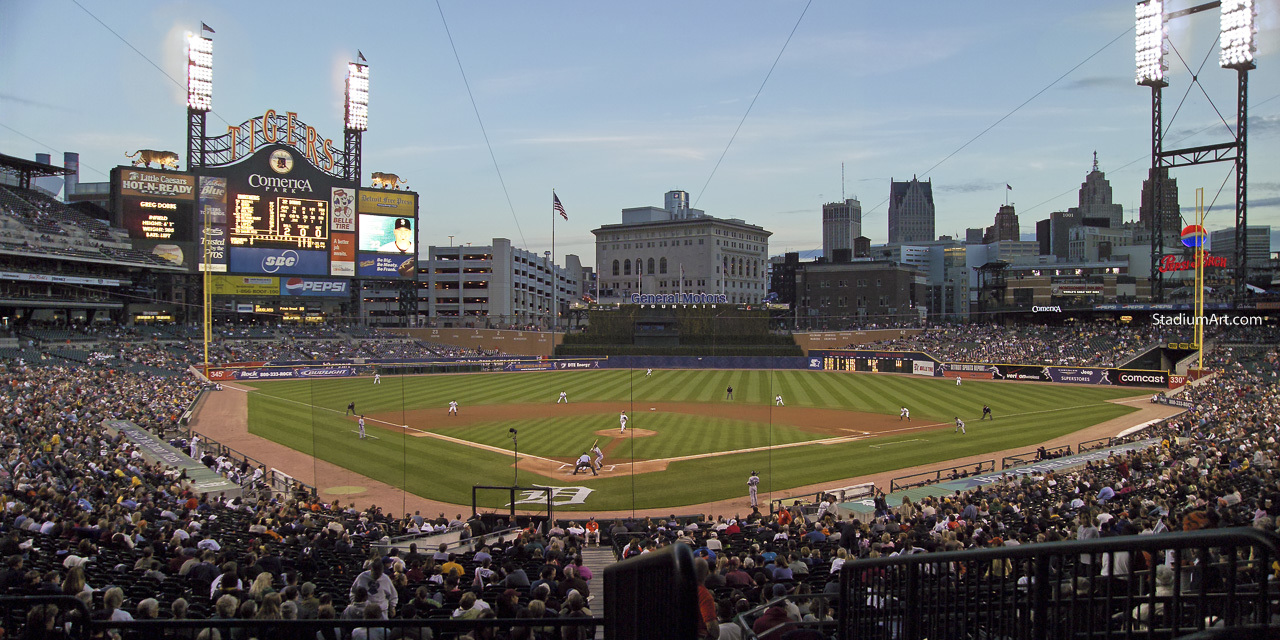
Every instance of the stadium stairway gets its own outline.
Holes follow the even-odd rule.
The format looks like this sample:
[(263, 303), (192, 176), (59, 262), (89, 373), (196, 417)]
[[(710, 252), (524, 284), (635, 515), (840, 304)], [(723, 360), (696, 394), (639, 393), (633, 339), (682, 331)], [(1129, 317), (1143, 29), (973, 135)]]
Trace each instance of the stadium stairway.
[[(583, 563), (592, 573), (592, 580), (590, 586), (592, 597), (589, 603), (589, 607), (593, 613), (598, 616), (604, 615), (605, 602), (604, 575), (605, 568), (617, 562), (612, 547), (607, 545), (585, 547), (581, 549)], [(599, 628), (597, 634), (598, 638), (603, 637), (603, 628)]]

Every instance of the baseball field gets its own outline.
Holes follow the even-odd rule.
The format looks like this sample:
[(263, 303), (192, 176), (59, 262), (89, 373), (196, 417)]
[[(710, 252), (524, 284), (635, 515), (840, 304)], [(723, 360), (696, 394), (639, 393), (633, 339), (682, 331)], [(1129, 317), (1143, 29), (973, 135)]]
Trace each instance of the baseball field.
[[(384, 376), (378, 385), (368, 378), (252, 382), (248, 400), (249, 432), (424, 498), (469, 505), (472, 485), (508, 485), (517, 480), (523, 486), (579, 487), (574, 503), (558, 509), (596, 511), (676, 507), (742, 496), (749, 473), (759, 471), (763, 493), (1033, 445), (1126, 414), (1134, 409), (1107, 401), (1144, 394), (1143, 390), (967, 380), (958, 388), (953, 380), (830, 372), (737, 370), (661, 370), (646, 378), (645, 370), (609, 370)], [(574, 461), (597, 443), (605, 457), (597, 476), (584, 469), (574, 476)], [(483, 506), (502, 507), (509, 499), (496, 493), (483, 496)], [(519, 463), (514, 465), (511, 432), (517, 431)], [(367, 438), (359, 438), (357, 416), (365, 416)], [(984, 403), (991, 407), (995, 420), (979, 420)], [(957, 415), (967, 424), (967, 434), (954, 433)], [(338, 485), (348, 481), (337, 476), (316, 483)], [(627, 431), (620, 434), (619, 416), (626, 411)], [(459, 403), (456, 417), (447, 412), (450, 401)], [(911, 421), (899, 418), (903, 406), (910, 410)], [(562, 390), (569, 402), (557, 403)]]

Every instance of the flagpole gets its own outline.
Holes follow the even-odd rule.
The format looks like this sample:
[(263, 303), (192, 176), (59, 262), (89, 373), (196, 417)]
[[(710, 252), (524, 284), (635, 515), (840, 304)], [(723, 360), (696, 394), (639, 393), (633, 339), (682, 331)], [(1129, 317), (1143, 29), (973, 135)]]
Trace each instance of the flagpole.
[(556, 197), (554, 187), (553, 189), (552, 227), (550, 264), (548, 266), (550, 271), (551, 289), (551, 301), (553, 322), (552, 329), (554, 333), (555, 324), (558, 319), (558, 305), (556, 305), (557, 277), (554, 270), (555, 248), (555, 220), (557, 212), (554, 205)]

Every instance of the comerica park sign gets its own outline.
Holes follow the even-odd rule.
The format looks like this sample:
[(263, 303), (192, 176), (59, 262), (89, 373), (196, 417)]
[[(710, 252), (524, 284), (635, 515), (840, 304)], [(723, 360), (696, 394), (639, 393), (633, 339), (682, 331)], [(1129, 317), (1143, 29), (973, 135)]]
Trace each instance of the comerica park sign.
[(728, 304), (728, 296), (724, 294), (691, 293), (679, 293), (675, 294), (632, 294), (630, 302), (634, 304), (650, 305), (655, 304)]

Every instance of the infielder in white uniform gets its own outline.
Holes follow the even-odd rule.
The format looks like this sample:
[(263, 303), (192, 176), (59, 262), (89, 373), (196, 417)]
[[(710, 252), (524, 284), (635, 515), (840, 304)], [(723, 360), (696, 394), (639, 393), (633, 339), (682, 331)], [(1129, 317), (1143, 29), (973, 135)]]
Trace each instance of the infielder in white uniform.
[(758, 507), (757, 488), (760, 480), (757, 473), (753, 471), (747, 482), (748, 486), (750, 505), (752, 507)]
[(901, 407), (900, 416), (900, 421), (904, 419), (910, 421), (910, 413), (907, 407)]
[(591, 449), (591, 453), (595, 456), (593, 462), (596, 469), (602, 469), (604, 460), (604, 456), (602, 451), (596, 442)]
[(366, 437), (365, 417), (361, 415), (358, 420), (359, 438), (364, 440)]
[(776, 402), (776, 406), (785, 406), (783, 400), (782, 396), (780, 394), (775, 397)]
[(627, 426), (628, 418), (624, 410), (620, 416), (620, 434), (624, 434)]
[(567, 396), (567, 391), (561, 391), (558, 399), (556, 403), (558, 404), (563, 402), (564, 403), (568, 403)]
[(458, 403), (455, 401), (449, 401), (448, 415), (454, 416), (458, 415)]
[(648, 368), (646, 372), (645, 378), (650, 377), (653, 375), (653, 370), (652, 368)]
[(957, 416), (955, 419), (955, 432), (959, 432), (963, 434), (967, 434), (965, 427), (965, 423)]
[(375, 373), (374, 378), (374, 384), (380, 384), (380, 375), (379, 373)]
[(958, 377), (956, 379), (956, 386), (958, 387), (962, 386), (962, 378)]

